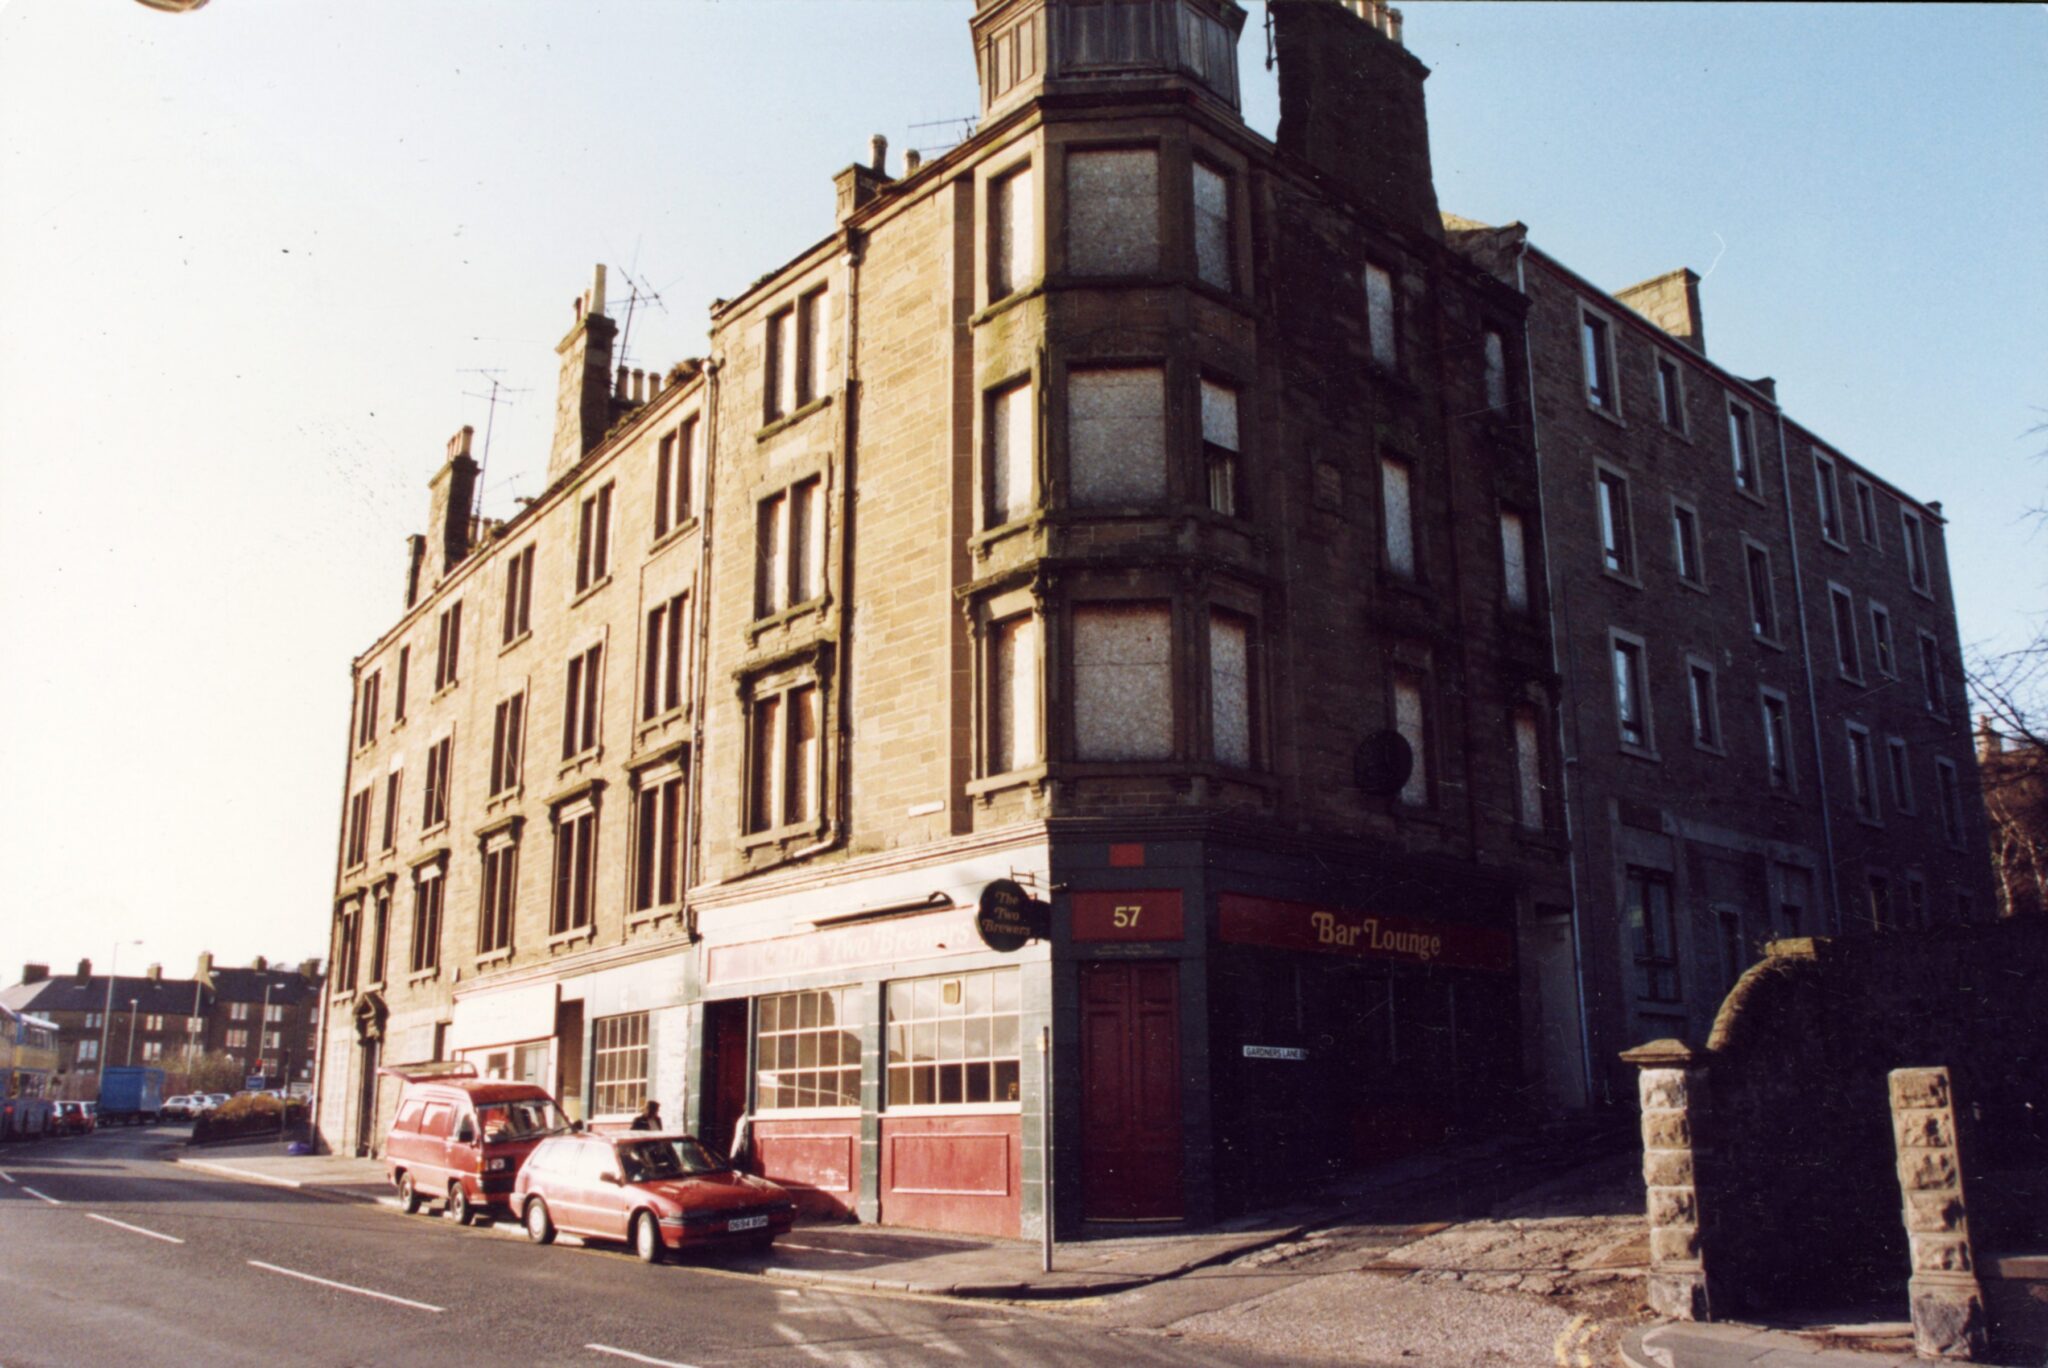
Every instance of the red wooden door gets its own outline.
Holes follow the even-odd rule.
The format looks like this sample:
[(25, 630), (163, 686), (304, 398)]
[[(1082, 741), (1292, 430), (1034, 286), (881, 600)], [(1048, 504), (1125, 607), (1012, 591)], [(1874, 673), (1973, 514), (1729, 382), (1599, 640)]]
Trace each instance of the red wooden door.
[(707, 1027), (711, 1088), (698, 1137), (721, 1155), (729, 1153), (735, 1125), (748, 1106), (748, 1003), (744, 1000), (714, 1002), (707, 1005)]
[(1169, 961), (1096, 962), (1081, 966), (1084, 1215), (1087, 1219), (1120, 1221), (1169, 1220), (1182, 1216), (1182, 1114), (1178, 1052), (1178, 963)]

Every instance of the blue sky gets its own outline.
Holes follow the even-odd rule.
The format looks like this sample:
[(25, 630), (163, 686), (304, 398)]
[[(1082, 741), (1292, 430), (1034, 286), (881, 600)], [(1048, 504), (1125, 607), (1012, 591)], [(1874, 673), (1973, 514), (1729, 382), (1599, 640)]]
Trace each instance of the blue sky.
[[(221, 0), (176, 17), (124, 0), (14, 0), (0, 6), (0, 614), (9, 646), (0, 737), (0, 981), (27, 959), (104, 958), (120, 938), (123, 964), (323, 954), (339, 811), (350, 659), (397, 616), (406, 533), (424, 529), (427, 481), (456, 427), (485, 424), (483, 367), (516, 391), (498, 412), (487, 476), (487, 512), (538, 490), (551, 424), (556, 344), (594, 261), (625, 269), (662, 294), (632, 325), (635, 362), (660, 366), (704, 350), (708, 306), (831, 230), (831, 177), (882, 131), (895, 149), (944, 146), (976, 107), (965, 0), (583, 0)], [(2048, 435), (2026, 433), (2048, 414), (2048, 273), (2040, 243), (2048, 153), (2048, 23), (2040, 6), (1410, 4), (1407, 44), (1434, 70), (1428, 90), (1440, 201), (1470, 218), (1526, 221), (1545, 250), (1613, 288), (1686, 264), (1702, 272), (1709, 353), (1741, 374), (1775, 376), (1789, 410), (1867, 466), (1946, 508), (1965, 641), (2015, 641), (2048, 601), (2048, 531), (2030, 537), (2022, 509), (2048, 500)], [(1248, 122), (1271, 136), (1276, 107), (1254, 3), (1243, 54)]]

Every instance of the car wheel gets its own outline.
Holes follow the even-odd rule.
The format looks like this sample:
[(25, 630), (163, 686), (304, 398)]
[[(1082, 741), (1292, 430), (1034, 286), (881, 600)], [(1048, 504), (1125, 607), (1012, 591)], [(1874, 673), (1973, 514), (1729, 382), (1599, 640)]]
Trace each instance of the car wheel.
[(652, 1214), (643, 1212), (635, 1218), (633, 1228), (633, 1244), (635, 1252), (642, 1261), (650, 1264), (662, 1262), (665, 1248), (656, 1219)]
[(421, 1210), (423, 1201), (416, 1188), (413, 1177), (410, 1173), (401, 1173), (398, 1183), (399, 1204), (403, 1213), (409, 1215), (415, 1214)]
[(460, 1181), (451, 1182), (447, 1202), (447, 1212), (461, 1227), (473, 1224), (476, 1214), (474, 1206), (468, 1198), (466, 1190)]
[(530, 1238), (535, 1244), (546, 1245), (554, 1242), (556, 1231), (546, 1204), (543, 1199), (535, 1198), (528, 1202), (525, 1214), (525, 1227)]

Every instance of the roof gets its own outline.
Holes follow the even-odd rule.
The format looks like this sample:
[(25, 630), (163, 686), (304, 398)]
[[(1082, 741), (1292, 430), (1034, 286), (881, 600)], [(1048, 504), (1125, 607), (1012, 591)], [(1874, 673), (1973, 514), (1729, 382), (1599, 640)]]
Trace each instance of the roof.
[(297, 1005), (317, 998), (323, 978), (309, 979), (294, 970), (215, 967), (210, 975), (214, 995), (220, 1000), (232, 1002), (263, 1002), (267, 999), (273, 1005)]
[(140, 976), (115, 978), (110, 996), (108, 976), (61, 975), (31, 984), (16, 985), (0, 993), (0, 1001), (17, 1011), (29, 1011), (45, 1016), (57, 1012), (97, 1012), (107, 1010), (110, 999), (116, 1010), (124, 1010), (132, 999), (137, 1010), (146, 1013), (183, 1016), (193, 1013), (198, 982), (190, 979), (151, 979)]

